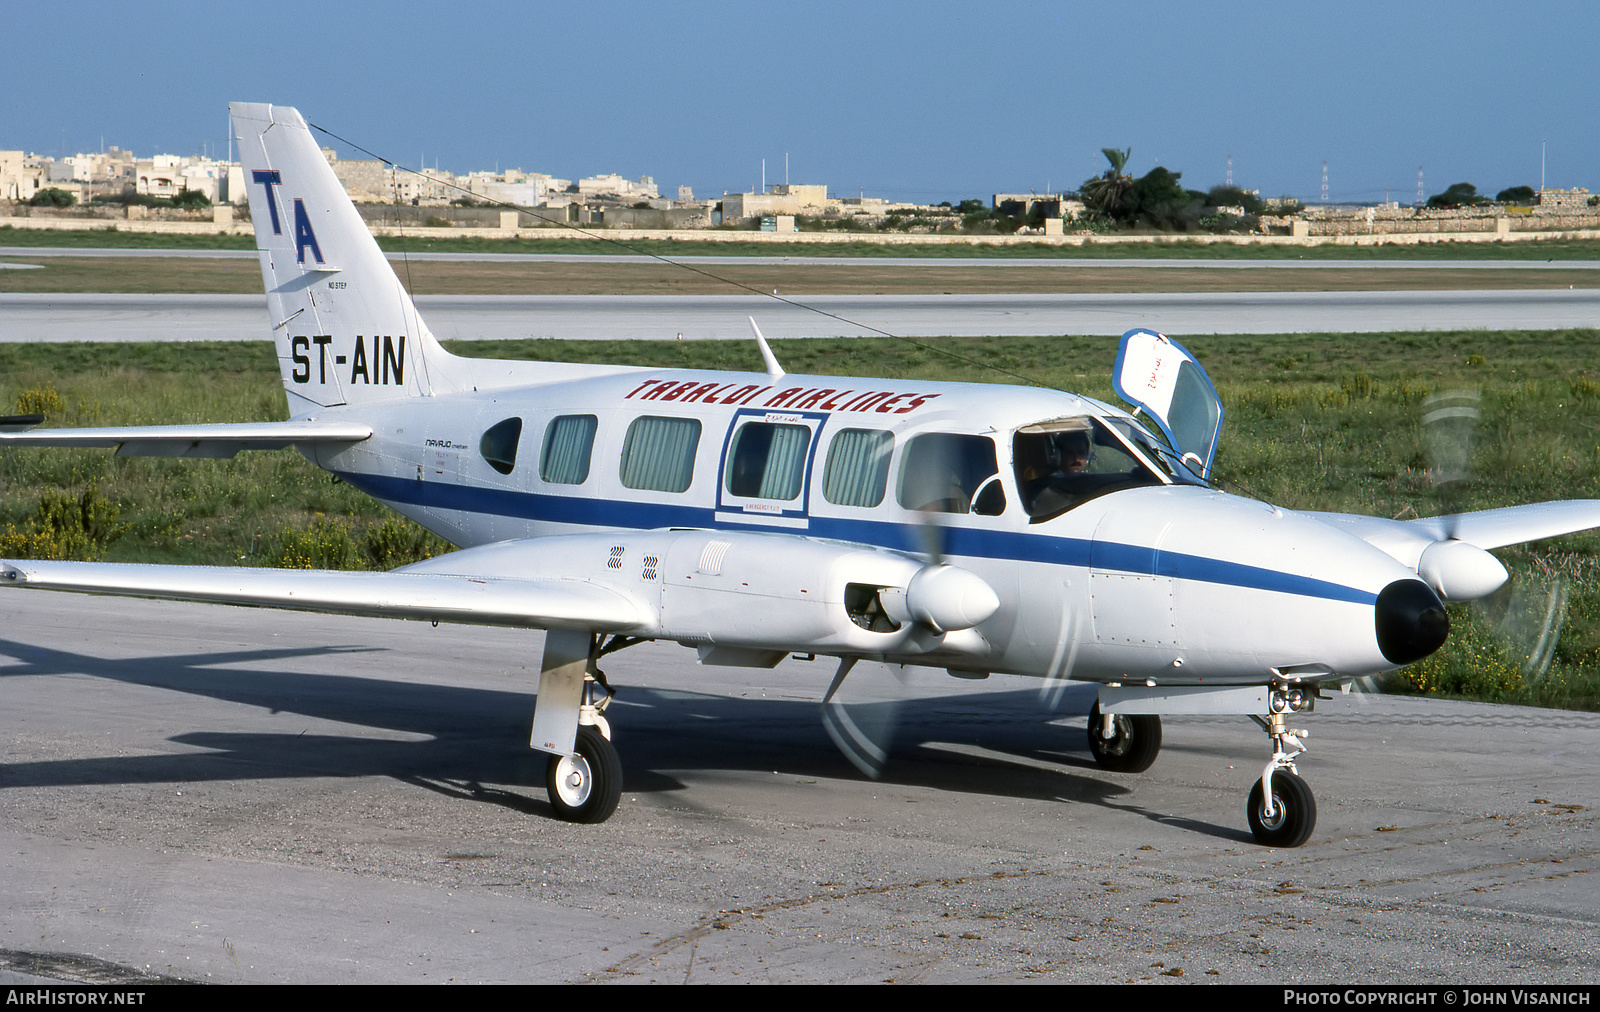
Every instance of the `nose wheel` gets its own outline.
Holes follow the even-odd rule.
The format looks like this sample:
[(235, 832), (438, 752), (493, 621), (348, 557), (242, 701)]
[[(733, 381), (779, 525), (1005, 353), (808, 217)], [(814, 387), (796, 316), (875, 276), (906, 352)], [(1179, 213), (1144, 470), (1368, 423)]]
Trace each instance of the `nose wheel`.
[(1264, 846), (1285, 848), (1302, 846), (1310, 836), (1316, 824), (1316, 804), (1311, 789), (1297, 773), (1294, 760), (1306, 750), (1302, 740), (1307, 736), (1307, 731), (1291, 729), (1287, 726), (1288, 712), (1274, 712), (1265, 719), (1253, 717), (1267, 731), (1274, 745), (1274, 754), (1266, 765), (1262, 776), (1251, 789), (1247, 802), (1247, 820), (1255, 840)]
[(1250, 792), (1247, 804), (1247, 819), (1256, 841), (1266, 846), (1287, 848), (1302, 846), (1315, 828), (1316, 806), (1312, 792), (1303, 779), (1286, 770), (1280, 770), (1271, 776), (1272, 804), (1269, 811), (1266, 801), (1265, 778), (1257, 781)]

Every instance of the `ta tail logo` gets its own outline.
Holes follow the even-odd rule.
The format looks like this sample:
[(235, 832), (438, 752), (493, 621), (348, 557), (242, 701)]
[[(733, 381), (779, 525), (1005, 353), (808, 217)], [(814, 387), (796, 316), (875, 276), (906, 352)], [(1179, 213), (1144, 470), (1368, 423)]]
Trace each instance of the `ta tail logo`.
[[(385, 385), (405, 385), (403, 376), (406, 342), (406, 336), (373, 335), (369, 338), (357, 335), (354, 341), (353, 354), (337, 354), (330, 357), (328, 349), (334, 338), (330, 335), (299, 335), (291, 338), (291, 349), (294, 366), (291, 377), (297, 385), (312, 382), (313, 371), (318, 384), (327, 384), (330, 364), (336, 373), (348, 364), (349, 370), (348, 384)], [(310, 351), (313, 345), (317, 347), (315, 369)]]
[[(297, 253), (297, 262), (304, 264), (306, 251), (310, 250), (316, 263), (321, 264), (325, 262), (301, 197), (293, 199), (294, 237)], [(271, 227), (274, 235), (282, 235), (282, 229), (275, 186), (281, 185), (281, 173), (277, 170), (252, 170), (252, 181), (263, 186)]]

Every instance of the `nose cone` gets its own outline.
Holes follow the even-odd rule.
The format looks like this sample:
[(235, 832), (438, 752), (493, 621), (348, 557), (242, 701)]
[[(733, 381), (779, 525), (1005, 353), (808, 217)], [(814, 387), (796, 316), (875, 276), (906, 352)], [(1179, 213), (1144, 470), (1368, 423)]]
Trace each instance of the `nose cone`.
[(1379, 593), (1376, 604), (1375, 617), (1377, 643), (1384, 657), (1395, 664), (1404, 665), (1424, 658), (1442, 646), (1449, 634), (1449, 620), (1442, 602), (1434, 590), (1419, 580), (1396, 580)]

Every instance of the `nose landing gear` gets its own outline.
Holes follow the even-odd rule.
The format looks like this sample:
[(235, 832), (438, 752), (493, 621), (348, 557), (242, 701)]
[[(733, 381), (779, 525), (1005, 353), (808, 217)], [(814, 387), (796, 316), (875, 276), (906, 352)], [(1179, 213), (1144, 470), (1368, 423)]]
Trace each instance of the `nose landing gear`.
[(1247, 821), (1257, 842), (1270, 847), (1298, 847), (1305, 843), (1314, 829), (1316, 821), (1315, 799), (1308, 785), (1297, 774), (1293, 760), (1307, 750), (1302, 740), (1308, 736), (1307, 731), (1287, 728), (1287, 710), (1271, 713), (1266, 719), (1252, 716), (1268, 733), (1274, 743), (1274, 754), (1248, 796)]

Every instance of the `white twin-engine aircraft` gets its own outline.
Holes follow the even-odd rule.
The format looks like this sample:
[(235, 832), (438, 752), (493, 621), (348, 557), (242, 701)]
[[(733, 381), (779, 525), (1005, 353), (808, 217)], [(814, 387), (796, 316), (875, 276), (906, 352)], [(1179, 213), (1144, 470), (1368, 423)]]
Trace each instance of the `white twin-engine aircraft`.
[[(548, 629), (530, 745), (549, 753), (548, 796), (562, 818), (602, 822), (618, 805), (622, 776), (604, 710), (612, 694), (596, 663), (603, 654), (645, 640), (672, 640), (697, 649), (703, 664), (771, 666), (793, 652), (840, 659), (828, 700), (858, 660), (944, 667), (961, 678), (996, 672), (1099, 683), (1087, 744), (1101, 768), (1139, 773), (1157, 757), (1162, 714), (1248, 714), (1269, 733), (1273, 753), (1247, 800), (1248, 825), (1264, 845), (1299, 846), (1314, 829), (1315, 799), (1294, 768), (1306, 735), (1289, 721), (1312, 709), (1321, 689), (1420, 660), (1444, 643), (1449, 625), (1442, 602), (1484, 597), (1507, 579), (1488, 549), (1600, 526), (1600, 500), (1559, 502), (1407, 522), (1291, 511), (1216, 491), (1207, 481), (1223, 413), (1209, 378), (1179, 345), (1146, 330), (1123, 337), (1116, 388), (1146, 419), (1083, 396), (1018, 387), (785, 375), (762, 340), (766, 374), (475, 360), (451, 356), (433, 338), (294, 109), (239, 103), (233, 107), (275, 341), (292, 415), (290, 422), (11, 432), (0, 440), (14, 446), (113, 446), (122, 454), (207, 458), (287, 446), (462, 548), (385, 574), (27, 561), (0, 562), (0, 586), (94, 592)], [(836, 714), (829, 731), (858, 764), (872, 769), (872, 745)]]

